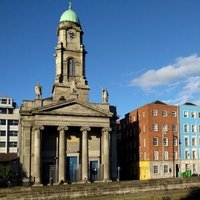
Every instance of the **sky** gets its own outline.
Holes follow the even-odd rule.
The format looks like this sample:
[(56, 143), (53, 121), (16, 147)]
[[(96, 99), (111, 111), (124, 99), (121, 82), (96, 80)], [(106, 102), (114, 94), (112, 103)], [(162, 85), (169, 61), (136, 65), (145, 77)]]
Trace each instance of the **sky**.
[[(84, 34), (83, 43), (87, 52), (86, 59), (86, 75), (90, 88), (90, 94), (89, 98), (90, 102), (101, 103), (101, 92), (102, 88), (107, 88), (109, 95), (109, 103), (117, 107), (118, 117), (123, 118), (125, 114), (146, 104), (158, 100), (162, 101), (171, 105), (179, 105), (187, 102), (191, 102), (200, 105), (200, 12), (200, 0), (93, 0), (71, 0), (73, 9), (79, 17)], [(62, 14), (68, 7), (69, 1), (65, 0), (0, 0), (0, 96), (8, 96), (13, 98), (20, 108), (23, 100), (35, 100), (34, 87), (36, 83), (41, 83), (43, 90), (43, 99), (52, 96), (51, 92), (55, 77), (55, 61), (54, 56), (57, 39), (56, 31)]]

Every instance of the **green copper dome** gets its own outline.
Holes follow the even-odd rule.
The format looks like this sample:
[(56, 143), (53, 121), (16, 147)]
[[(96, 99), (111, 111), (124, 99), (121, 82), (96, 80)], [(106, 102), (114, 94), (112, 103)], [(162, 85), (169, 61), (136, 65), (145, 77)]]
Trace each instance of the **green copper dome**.
[(71, 2), (69, 5), (69, 9), (67, 10), (61, 15), (60, 22), (67, 21), (76, 22), (74, 23), (80, 24), (80, 23), (79, 19), (77, 15), (72, 9)]

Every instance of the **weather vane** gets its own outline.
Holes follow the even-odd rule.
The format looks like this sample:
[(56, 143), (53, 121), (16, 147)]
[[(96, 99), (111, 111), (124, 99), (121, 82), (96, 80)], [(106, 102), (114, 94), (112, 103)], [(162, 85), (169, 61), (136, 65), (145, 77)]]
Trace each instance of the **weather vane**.
[(73, 3), (69, 2), (69, 9), (72, 9), (72, 4)]

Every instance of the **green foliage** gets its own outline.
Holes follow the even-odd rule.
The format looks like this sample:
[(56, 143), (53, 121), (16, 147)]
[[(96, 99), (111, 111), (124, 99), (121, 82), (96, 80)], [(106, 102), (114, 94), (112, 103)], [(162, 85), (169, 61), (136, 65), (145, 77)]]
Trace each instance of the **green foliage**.
[(8, 165), (6, 166), (0, 170), (0, 178), (4, 179), (8, 179), (12, 176), (12, 172), (11, 167), (12, 166)]

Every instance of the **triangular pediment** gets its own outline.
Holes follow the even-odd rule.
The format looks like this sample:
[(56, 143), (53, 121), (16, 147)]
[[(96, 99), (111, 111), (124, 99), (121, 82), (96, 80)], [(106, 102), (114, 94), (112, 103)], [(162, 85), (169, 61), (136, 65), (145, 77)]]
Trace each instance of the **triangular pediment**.
[(111, 117), (112, 115), (112, 114), (109, 110), (105, 110), (99, 106), (92, 105), (88, 103), (84, 103), (76, 100), (72, 100), (68, 101), (61, 101), (44, 106), (39, 107), (32, 110), (33, 115), (34, 114), (38, 114), (57, 115), (62, 115), (81, 116), (94, 116)]

